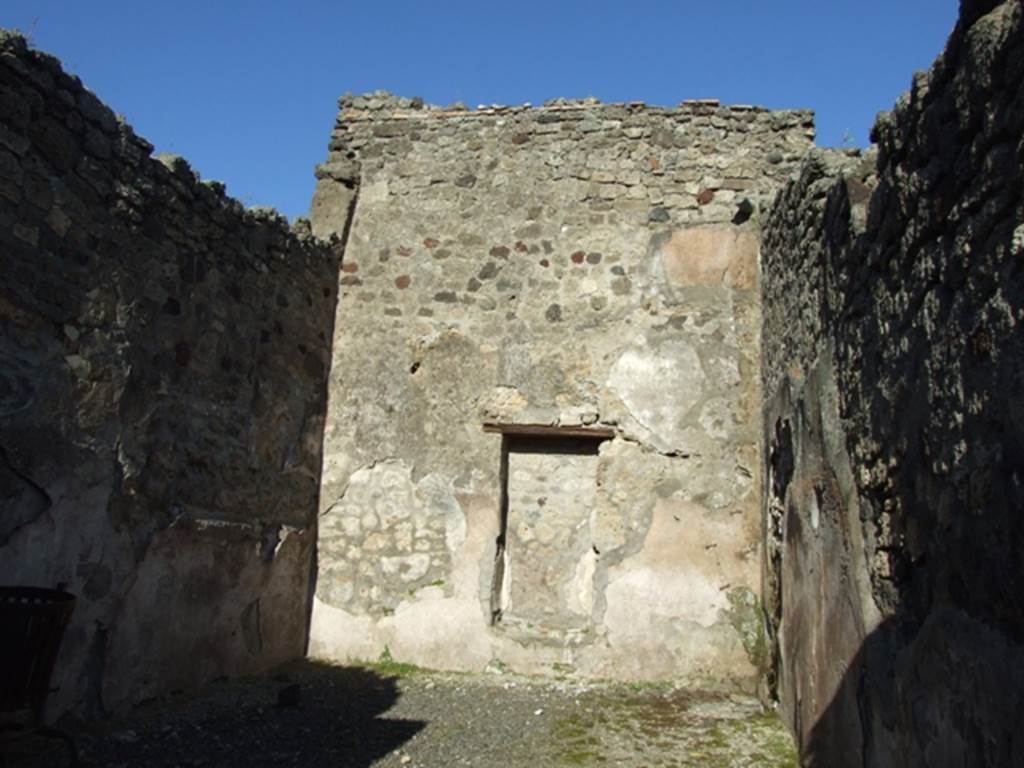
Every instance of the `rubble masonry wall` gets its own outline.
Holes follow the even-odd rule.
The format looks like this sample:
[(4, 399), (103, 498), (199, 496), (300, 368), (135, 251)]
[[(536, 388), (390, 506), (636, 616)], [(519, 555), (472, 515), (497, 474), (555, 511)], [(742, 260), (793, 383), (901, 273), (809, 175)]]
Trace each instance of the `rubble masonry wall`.
[[(713, 679), (753, 686), (761, 656), (759, 611), (760, 527), (758, 215), (813, 144), (812, 114), (693, 102), (670, 108), (558, 100), (536, 108), (443, 109), (378, 94), (344, 99), (310, 214), (315, 233), (349, 234), (342, 269), (325, 439), (317, 584), (310, 653), (338, 660), (392, 658), (436, 668), (479, 670), (487, 667), (632, 679)], [(611, 429), (596, 458), (540, 445), (524, 451), (483, 430), (484, 423)]]
[(1018, 713), (1024, 710), (1024, 488), (1024, 279), (1024, 9), (1019, 2), (963, 2), (960, 22), (932, 69), (915, 77), (913, 90), (876, 123), (877, 153), (861, 158), (817, 151), (779, 197), (766, 226), (763, 254), (763, 367), (766, 458), (765, 598), (777, 693), (808, 765), (850, 766), (933, 765), (994, 766), (1024, 763)]
[(0, 48), (0, 583), (65, 587), (79, 598), (62, 646), (49, 705), (51, 717), (70, 710), (91, 716), (163, 693), (192, 687), (217, 677), (257, 671), (304, 654), (330, 338), (336, 294), (337, 257), (332, 248), (294, 231), (274, 212), (246, 211), (215, 182), (202, 182), (181, 158), (151, 158), (151, 148), (51, 57), (31, 50), (18, 35), (2, 33)]

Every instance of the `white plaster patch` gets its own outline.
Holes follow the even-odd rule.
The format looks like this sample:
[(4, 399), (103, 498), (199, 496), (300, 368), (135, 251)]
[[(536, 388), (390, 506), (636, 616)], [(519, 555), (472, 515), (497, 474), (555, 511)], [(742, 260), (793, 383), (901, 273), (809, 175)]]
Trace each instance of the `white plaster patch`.
[(683, 438), (682, 424), (690, 411), (701, 398), (705, 380), (699, 357), (693, 346), (681, 340), (673, 340), (660, 345), (657, 350), (646, 347), (628, 350), (621, 355), (613, 367), (607, 385), (622, 401), (635, 421), (646, 431), (651, 442), (661, 449), (679, 446)]
[(1016, 257), (1024, 255), (1024, 223), (1023, 223), (1016, 227), (1013, 233), (1011, 241), (1011, 254)]
[(570, 612), (585, 616), (590, 616), (593, 604), (593, 585), (597, 562), (597, 556), (592, 547), (587, 551), (577, 564), (571, 585), (567, 591), (567, 607)]
[(756, 578), (756, 567), (752, 569), (736, 556), (742, 552), (742, 521), (712, 516), (708, 510), (692, 503), (661, 500), (656, 505), (643, 549), (610, 570), (605, 621), (609, 631), (621, 636), (636, 632), (656, 621), (682, 621), (708, 628), (721, 621), (720, 613), (730, 607), (723, 585), (751, 584)]
[(715, 439), (727, 439), (732, 433), (735, 426), (735, 417), (736, 407), (734, 402), (725, 398), (713, 398), (706, 403), (701, 410), (699, 422), (704, 432), (709, 436)]
[(311, 658), (341, 662), (377, 660), (383, 648), (383, 641), (373, 620), (367, 616), (358, 616), (322, 602), (319, 598), (314, 598), (310, 623), (309, 647), (308, 654)]
[(609, 585), (607, 592), (608, 608), (604, 619), (609, 630), (621, 634), (631, 634), (651, 625), (656, 620), (670, 620), (679, 618), (707, 628), (717, 623), (720, 611), (729, 607), (723, 592), (706, 575), (694, 570), (671, 570), (636, 567), (615, 578)]
[(381, 558), (381, 565), (383, 573), (388, 576), (398, 576), (403, 582), (413, 582), (423, 577), (430, 568), (430, 556), (422, 553), (412, 554), (413, 555), (385, 557)]
[(394, 616), (383, 619), (379, 626), (388, 635), (389, 649), (396, 660), (439, 669), (482, 671), (492, 656), (491, 642), (486, 631), (486, 619), (477, 600), (448, 598), (444, 599), (423, 599), (400, 605)]
[(450, 552), (456, 551), (465, 542), (467, 526), (465, 515), (455, 496), (452, 481), (436, 473), (432, 473), (419, 480), (416, 493), (425, 507), (434, 515), (443, 514), (444, 516), (446, 546)]
[(365, 183), (361, 186), (360, 193), (360, 202), (365, 204), (382, 202), (387, 199), (389, 192), (389, 185), (387, 179), (383, 177), (378, 177), (369, 183)]
[(720, 389), (735, 387), (742, 383), (737, 354), (721, 354), (710, 356), (706, 361), (706, 366), (708, 370), (708, 374)]

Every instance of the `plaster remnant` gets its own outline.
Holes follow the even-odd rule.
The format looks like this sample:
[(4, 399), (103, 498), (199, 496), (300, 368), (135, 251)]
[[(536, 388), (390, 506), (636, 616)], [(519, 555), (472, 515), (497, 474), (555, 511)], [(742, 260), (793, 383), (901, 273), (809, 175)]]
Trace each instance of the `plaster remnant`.
[(620, 398), (639, 427), (643, 438), (662, 450), (683, 447), (684, 433), (681, 425), (693, 407), (701, 400), (706, 379), (702, 370), (699, 356), (693, 346), (681, 340), (672, 340), (653, 348), (647, 345), (624, 351), (612, 368), (608, 383), (611, 390)]

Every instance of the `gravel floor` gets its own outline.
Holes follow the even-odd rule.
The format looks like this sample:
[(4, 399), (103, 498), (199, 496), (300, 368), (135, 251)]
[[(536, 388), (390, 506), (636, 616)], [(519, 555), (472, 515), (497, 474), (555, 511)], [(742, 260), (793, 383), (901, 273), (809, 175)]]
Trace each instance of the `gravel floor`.
[[(547, 680), (506, 675), (463, 675), (428, 672), (388, 664), (370, 668), (334, 667), (306, 661), (290, 665), (272, 676), (214, 684), (201, 695), (148, 704), (126, 716), (74, 733), (83, 766), (241, 766), (422, 767), (473, 766), (482, 767), (612, 766), (797, 767), (790, 738), (774, 715), (765, 715), (754, 699), (667, 687)], [(68, 763), (60, 743), (32, 738), (0, 743), (0, 765), (53, 768)]]

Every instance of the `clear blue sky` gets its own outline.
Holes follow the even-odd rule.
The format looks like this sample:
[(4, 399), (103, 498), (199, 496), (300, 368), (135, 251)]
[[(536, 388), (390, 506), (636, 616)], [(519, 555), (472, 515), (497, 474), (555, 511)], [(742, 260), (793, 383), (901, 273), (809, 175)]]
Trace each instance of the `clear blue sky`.
[(829, 147), (842, 144), (847, 133), (857, 145), (864, 145), (876, 112), (888, 108), (910, 84), (913, 71), (927, 68), (942, 48), (957, 16), (957, 0), (619, 0), (410, 1), (218, 0), (163, 2), (140, 0), (2, 0), (0, 25), (28, 33), (36, 47), (54, 54), (159, 150), (184, 155), (204, 177), (225, 181), (229, 192), (248, 205), (272, 205), (291, 217), (306, 214), (314, 185), (313, 168), (323, 160), (339, 94), (384, 89), (436, 103), (536, 103), (559, 96), (672, 105), (686, 98), (707, 98), (779, 108), (806, 107), (817, 111), (818, 143)]

